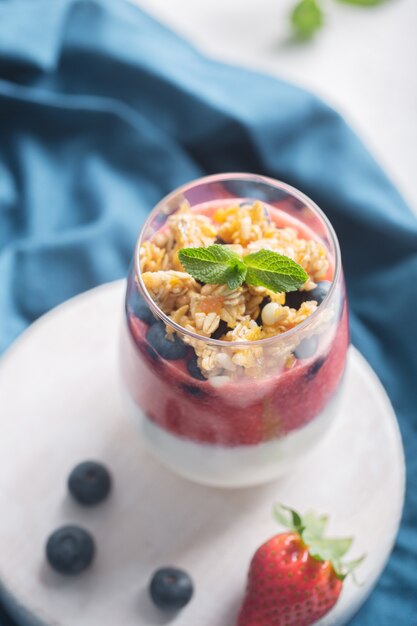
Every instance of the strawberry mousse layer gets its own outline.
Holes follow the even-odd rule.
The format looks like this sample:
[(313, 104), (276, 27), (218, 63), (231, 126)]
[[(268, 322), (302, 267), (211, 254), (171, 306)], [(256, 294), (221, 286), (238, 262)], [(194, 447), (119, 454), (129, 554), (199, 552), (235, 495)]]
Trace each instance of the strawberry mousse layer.
[(285, 435), (303, 427), (321, 413), (337, 389), (343, 373), (348, 342), (347, 309), (342, 314), (333, 340), (326, 354), (315, 354), (308, 358), (299, 360), (293, 368), (279, 373), (266, 379), (256, 380), (245, 378), (230, 382), (217, 389), (207, 380), (198, 380), (189, 374), (186, 359), (192, 359), (192, 348), (183, 359), (167, 360), (160, 356), (147, 341), (148, 325), (132, 315), (129, 319), (129, 336), (125, 340), (131, 344), (126, 349), (130, 358), (125, 360), (125, 378), (131, 397), (151, 422), (173, 435), (199, 443), (230, 447), (259, 444)]

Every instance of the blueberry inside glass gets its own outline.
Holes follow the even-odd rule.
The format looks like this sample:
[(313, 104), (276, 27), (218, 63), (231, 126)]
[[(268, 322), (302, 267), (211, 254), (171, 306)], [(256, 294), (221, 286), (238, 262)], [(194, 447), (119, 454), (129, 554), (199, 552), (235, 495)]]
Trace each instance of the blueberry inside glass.
[[(264, 482), (286, 472), (303, 458), (321, 438), (336, 416), (349, 339), (347, 306), (339, 247), (334, 230), (324, 214), (311, 200), (290, 186), (264, 177), (244, 174), (223, 174), (197, 180), (175, 191), (161, 201), (151, 213), (139, 236), (127, 284), (125, 321), (122, 334), (121, 365), (127, 406), (138, 424), (145, 444), (159, 459), (176, 472), (195, 481), (218, 486), (242, 486)], [(186, 272), (178, 256), (183, 248), (206, 248), (213, 245), (224, 246), (242, 259), (261, 250), (270, 250), (295, 261), (306, 271), (307, 280), (295, 291), (280, 292), (246, 282), (233, 289), (227, 284), (207, 284)]]

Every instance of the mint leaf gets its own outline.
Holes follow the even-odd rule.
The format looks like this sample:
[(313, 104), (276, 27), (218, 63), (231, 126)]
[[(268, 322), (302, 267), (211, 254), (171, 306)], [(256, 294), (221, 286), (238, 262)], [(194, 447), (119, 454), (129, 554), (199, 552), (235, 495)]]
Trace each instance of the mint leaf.
[(299, 38), (308, 39), (312, 37), (316, 31), (322, 27), (323, 23), (323, 13), (315, 0), (300, 0), (291, 13), (291, 22), (295, 32)]
[(284, 292), (294, 291), (298, 289), (308, 280), (308, 275), (302, 267), (290, 258), (269, 250), (261, 249), (263, 250), (247, 255), (242, 259), (247, 268), (246, 283), (256, 286), (262, 286), (272, 291), (277, 292), (286, 291)]
[(241, 259), (235, 252), (223, 245), (215, 244), (206, 248), (202, 247), (196, 248), (183, 248), (178, 252), (179, 259), (184, 269), (197, 280), (207, 284), (227, 284), (231, 290), (239, 287), (245, 280), (248, 284), (265, 287), (273, 291), (294, 291), (304, 284), (308, 278), (308, 274), (292, 259), (269, 250), (260, 250)]
[(226, 271), (225, 276), (225, 281), (230, 289), (235, 289), (241, 286), (244, 281), (246, 276), (247, 270), (243, 263), (239, 258), (239, 262), (232, 266)]
[(190, 248), (184, 248), (180, 250), (178, 254), (180, 262), (186, 271), (196, 279), (207, 284), (227, 284), (230, 289), (234, 289), (240, 286), (244, 282), (247, 270), (245, 265), (237, 254), (225, 246), (215, 244), (208, 247)]

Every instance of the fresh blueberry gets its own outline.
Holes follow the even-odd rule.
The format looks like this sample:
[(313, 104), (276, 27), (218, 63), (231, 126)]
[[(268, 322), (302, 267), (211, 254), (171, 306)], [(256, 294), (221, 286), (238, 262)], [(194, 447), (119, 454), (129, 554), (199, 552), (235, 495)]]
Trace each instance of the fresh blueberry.
[(172, 567), (165, 567), (156, 571), (152, 578), (150, 585), (150, 595), (155, 605), (162, 610), (175, 611), (181, 609), (188, 604), (193, 594), (193, 583), (190, 577), (185, 571)]
[(207, 394), (204, 390), (197, 386), (188, 384), (181, 384), (181, 387), (186, 393), (191, 395), (195, 397), (202, 398), (206, 396), (207, 396)]
[(230, 330), (227, 324), (224, 320), (221, 320), (217, 329), (215, 330), (211, 336), (211, 338), (218, 340), (219, 339)]
[(262, 326), (263, 323), (262, 318), (262, 311), (263, 307), (271, 301), (269, 297), (265, 297), (259, 306), (260, 308), (260, 312), (258, 316), (255, 321), (259, 325), (257, 326)]
[(316, 335), (311, 335), (313, 336), (303, 339), (297, 347), (294, 353), (297, 359), (307, 359), (313, 356), (317, 350), (318, 344), (318, 339)]
[(218, 245), (225, 245), (226, 243), (222, 238), (217, 236), (214, 243)]
[(313, 300), (317, 301), (317, 304), (321, 304), (328, 292), (330, 287), (331, 283), (330, 281), (320, 281), (313, 290), (307, 291), (295, 291), (286, 293), (285, 304), (290, 307), (298, 310), (302, 303), (306, 301)]
[(285, 305), (298, 310), (303, 302), (313, 299), (311, 296), (311, 291), (292, 291), (286, 293), (285, 298)]
[(197, 360), (197, 356), (195, 355), (188, 361), (187, 362), (187, 369), (190, 375), (195, 379), (205, 381), (206, 379), (204, 375), (202, 373), (198, 365)]
[(323, 357), (318, 357), (320, 358), (316, 359), (308, 369), (306, 373), (306, 377), (308, 381), (312, 380), (317, 374), (325, 362), (325, 358)]
[(319, 282), (314, 289), (309, 292), (310, 296), (309, 300), (310, 299), (316, 300), (318, 304), (321, 304), (327, 295), (329, 291), (331, 285), (330, 281), (325, 280)]
[(159, 357), (158, 353), (149, 345), (145, 345), (145, 352), (156, 364), (159, 358)]
[(93, 559), (95, 550), (94, 542), (91, 535), (81, 527), (68, 525), (60, 528), (53, 532), (48, 539), (46, 547), (46, 555), (49, 563), (55, 570), (63, 574), (72, 575), (78, 574), (85, 570), (91, 563)]
[(79, 503), (86, 506), (90, 506), (98, 504), (108, 496), (111, 488), (111, 478), (107, 469), (100, 463), (93, 461), (86, 461), (77, 465), (70, 474), (68, 480), (68, 487), (71, 494)]
[(166, 337), (166, 330), (165, 326), (162, 322), (158, 322), (150, 327), (147, 332), (146, 336), (149, 343), (158, 354), (165, 359), (170, 360), (176, 360), (185, 357), (187, 350), (187, 346), (178, 338), (174, 336), (171, 340)]
[(150, 325), (155, 324), (157, 320), (152, 313), (145, 301), (135, 288), (131, 292), (130, 297), (128, 301), (128, 305), (134, 315), (146, 324)]

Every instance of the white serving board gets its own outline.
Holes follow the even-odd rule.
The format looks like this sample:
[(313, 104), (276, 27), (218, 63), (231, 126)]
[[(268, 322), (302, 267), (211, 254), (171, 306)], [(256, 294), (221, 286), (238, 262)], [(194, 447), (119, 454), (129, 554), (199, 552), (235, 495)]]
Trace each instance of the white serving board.
[[(322, 626), (345, 625), (373, 588), (392, 548), (401, 515), (404, 493), (404, 458), (396, 419), (383, 389), (367, 363), (354, 348), (350, 350), (342, 408), (329, 434), (303, 467), (267, 486), (237, 490), (222, 490), (195, 485), (170, 473), (143, 450), (135, 427), (125, 415), (121, 398), (118, 370), (118, 333), (122, 322), (124, 281), (103, 286), (73, 299), (43, 317), (24, 333), (0, 362), (0, 577), (3, 599), (23, 625), (72, 626), (233, 626), (243, 593), (248, 565), (255, 548), (279, 530), (270, 513), (274, 502), (282, 502), (302, 510), (310, 508), (331, 514), (331, 533), (356, 536), (352, 558), (366, 552), (368, 557), (358, 572), (362, 587), (347, 581), (342, 596), (333, 611), (318, 623)], [(93, 566), (79, 577), (64, 577), (53, 572), (44, 559), (44, 543), (52, 530), (69, 522), (87, 527), (95, 537), (98, 551)], [(192, 575), (197, 590), (191, 603), (175, 617), (164, 615), (151, 605), (146, 588), (152, 573), (157, 567), (170, 564), (183, 567)], [(97, 508), (85, 509), (73, 502), (66, 492), (66, 479), (74, 464), (89, 458), (103, 461), (112, 471), (115, 486), (109, 499)]]

